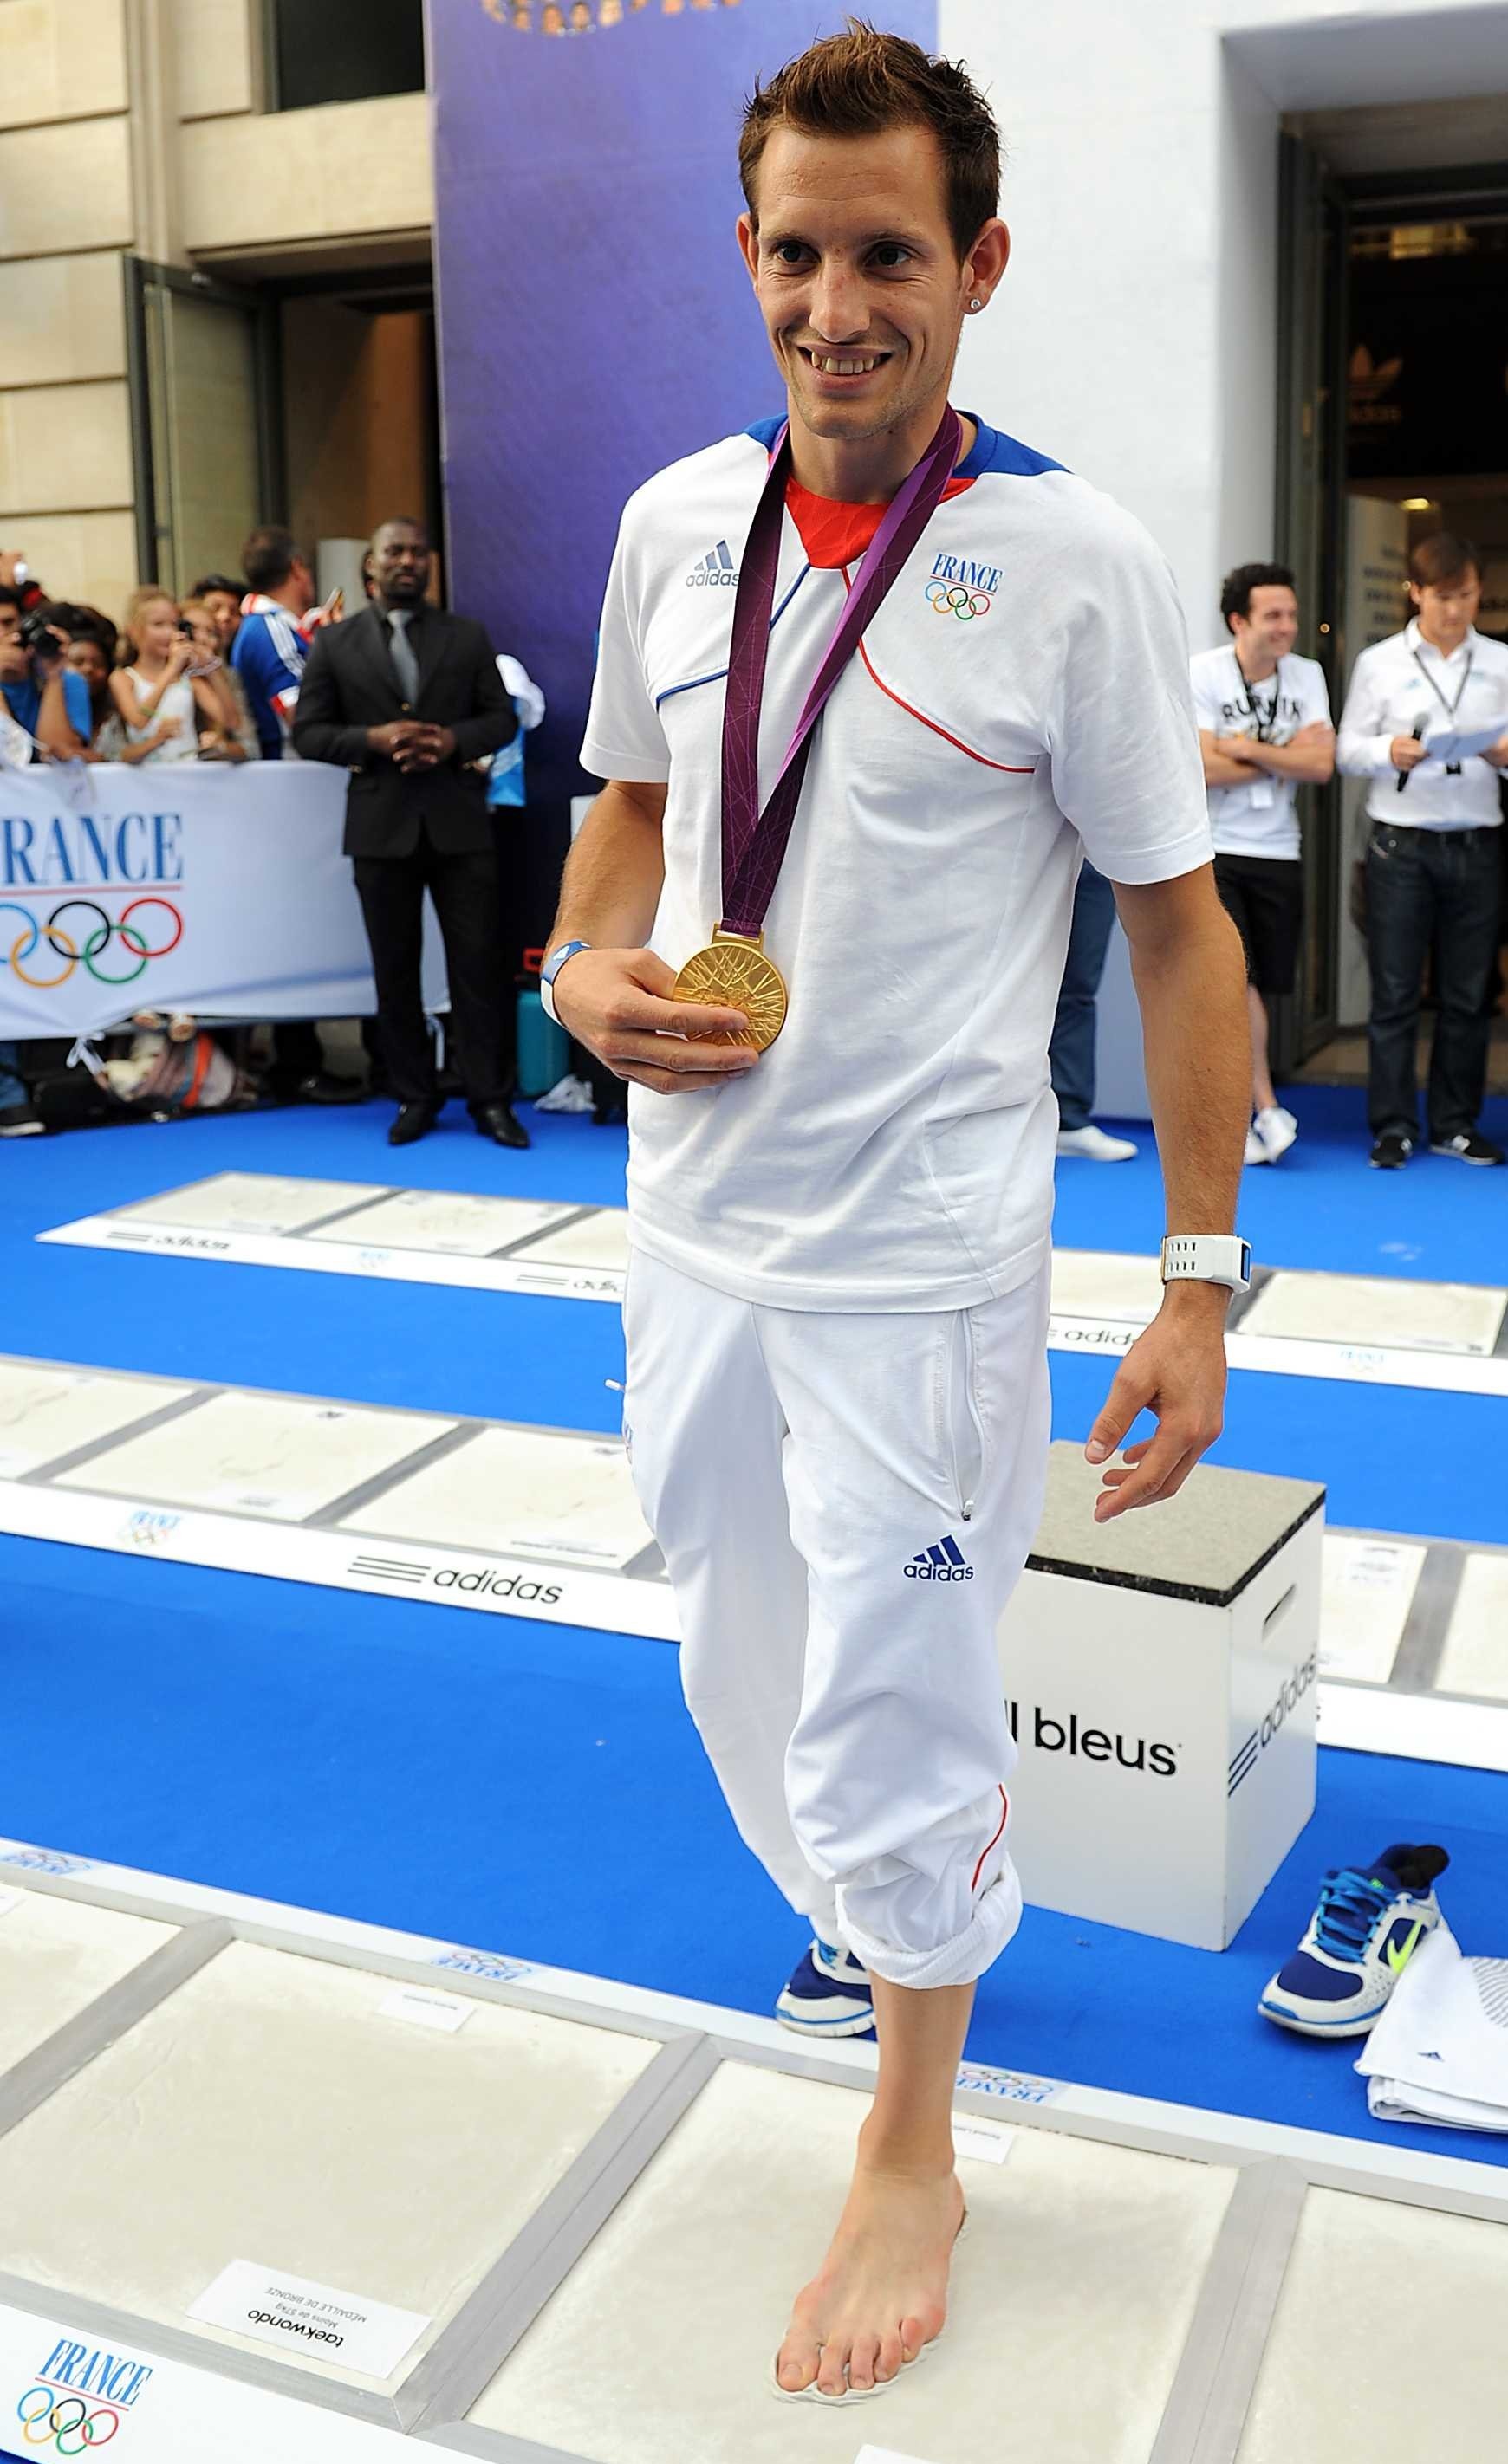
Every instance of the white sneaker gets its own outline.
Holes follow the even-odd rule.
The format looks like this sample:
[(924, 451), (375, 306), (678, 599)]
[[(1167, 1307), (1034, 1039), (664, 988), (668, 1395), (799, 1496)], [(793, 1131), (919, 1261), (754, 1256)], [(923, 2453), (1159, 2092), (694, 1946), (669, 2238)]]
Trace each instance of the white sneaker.
[(1253, 1124), (1253, 1133), (1262, 1145), (1267, 1162), (1275, 1162), (1295, 1142), (1298, 1133), (1298, 1125), (1295, 1116), (1284, 1108), (1274, 1106), (1257, 1111)]
[(1056, 1149), (1058, 1155), (1076, 1155), (1091, 1161), (1105, 1163), (1130, 1159), (1140, 1151), (1134, 1142), (1110, 1135), (1092, 1123), (1081, 1129), (1058, 1132)]
[(1253, 1125), (1247, 1130), (1243, 1161), (1248, 1165), (1266, 1164), (1271, 1160), (1267, 1148)]

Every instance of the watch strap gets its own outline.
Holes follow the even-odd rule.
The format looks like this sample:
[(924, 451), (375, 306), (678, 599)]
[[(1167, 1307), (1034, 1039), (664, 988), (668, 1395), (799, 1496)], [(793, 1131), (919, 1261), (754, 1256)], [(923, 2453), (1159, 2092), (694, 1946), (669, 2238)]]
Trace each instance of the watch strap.
[(1252, 1263), (1251, 1244), (1237, 1235), (1168, 1235), (1162, 1244), (1162, 1277), (1164, 1284), (1177, 1281), (1197, 1280), (1218, 1283), (1236, 1294), (1250, 1288)]

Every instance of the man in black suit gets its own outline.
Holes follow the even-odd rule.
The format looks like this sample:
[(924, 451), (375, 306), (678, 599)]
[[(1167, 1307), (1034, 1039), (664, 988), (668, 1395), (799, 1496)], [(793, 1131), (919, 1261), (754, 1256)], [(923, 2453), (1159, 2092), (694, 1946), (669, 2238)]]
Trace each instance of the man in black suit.
[(350, 766), (344, 850), (351, 856), (373, 960), (383, 1057), (399, 1110), (388, 1133), (391, 1145), (410, 1144), (432, 1129), (442, 1106), (421, 996), (422, 901), (430, 888), (447, 953), (454, 1057), (477, 1132), (502, 1145), (523, 1149), (531, 1142), (510, 1106), (515, 1060), (511, 978), (502, 945), (499, 868), (482, 773), (469, 766), (511, 740), (518, 723), (483, 627), (426, 604), (432, 552), (423, 524), (393, 518), (375, 531), (368, 556), (374, 592), (366, 610), (316, 635), (294, 715), (293, 741), (299, 758)]

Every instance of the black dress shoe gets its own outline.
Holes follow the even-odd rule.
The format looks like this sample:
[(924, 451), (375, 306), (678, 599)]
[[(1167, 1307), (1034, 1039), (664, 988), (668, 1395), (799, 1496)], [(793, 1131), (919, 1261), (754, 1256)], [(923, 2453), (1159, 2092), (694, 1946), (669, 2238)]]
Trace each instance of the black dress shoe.
[(474, 1107), (473, 1115), (477, 1133), (502, 1146), (514, 1149), (529, 1149), (531, 1142), (529, 1134), (506, 1101)]
[(387, 1140), (390, 1146), (401, 1147), (417, 1141), (432, 1129), (439, 1115), (440, 1106), (433, 1102), (403, 1102), (389, 1128)]
[(275, 1072), (266, 1081), (267, 1091), (277, 1101), (289, 1105), (303, 1104), (337, 1105), (355, 1104), (366, 1100), (367, 1089), (362, 1081), (321, 1070), (299, 1079), (291, 1079)]

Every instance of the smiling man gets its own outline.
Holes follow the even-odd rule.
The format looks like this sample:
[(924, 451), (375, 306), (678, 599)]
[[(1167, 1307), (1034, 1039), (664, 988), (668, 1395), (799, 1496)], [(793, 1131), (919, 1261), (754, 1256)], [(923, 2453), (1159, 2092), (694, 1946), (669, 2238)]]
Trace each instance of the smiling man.
[[(1047, 1057), (1081, 849), (1115, 883), (1137, 970), (1171, 1229), (1164, 1307), (1121, 1366), (1088, 1449), (1106, 1468), (1100, 1519), (1174, 1493), (1222, 1423), (1225, 1310), (1245, 1261), (1231, 1229), (1246, 1118), (1246, 1036), (1240, 944), (1216, 896), (1181, 621), (1168, 571), (1142, 529), (1088, 485), (946, 400), (964, 319), (987, 306), (1008, 264), (994, 121), (962, 70), (852, 20), (755, 94), (743, 131), (741, 249), (787, 393), (787, 412), (660, 473), (628, 505), (608, 588), (584, 762), (608, 784), (574, 845), (544, 974), (563, 1023), (632, 1086), (627, 1425), (638, 1491), (676, 1586), (686, 1694), (738, 1827), (814, 1936), (778, 2007), (808, 2036), (878, 2033), (879, 2075), (847, 2204), (822, 2268), (799, 2295), (771, 2384), (786, 2398), (844, 2403), (888, 2384), (941, 2332), (965, 2197), (953, 2168), (950, 2104), (976, 1982), (1015, 1931), (1022, 1897), (1006, 1844), (1012, 1765), (994, 1633), (1037, 1526), (1050, 1422), (1045, 1347), (1055, 1113)], [(1143, 1405), (1158, 1432), (1109, 1461)]]

